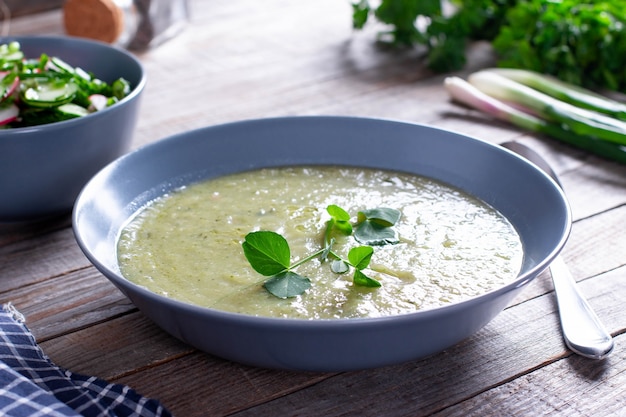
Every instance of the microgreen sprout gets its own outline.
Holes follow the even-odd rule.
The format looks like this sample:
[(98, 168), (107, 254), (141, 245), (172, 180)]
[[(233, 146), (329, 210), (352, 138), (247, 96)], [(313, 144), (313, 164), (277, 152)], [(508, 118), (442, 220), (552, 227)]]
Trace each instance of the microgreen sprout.
[[(329, 261), (331, 271), (336, 274), (344, 274), (353, 269), (353, 285), (373, 288), (382, 286), (379, 281), (366, 275), (364, 271), (368, 268), (374, 251), (373, 246), (394, 244), (399, 241), (397, 232), (391, 228), (400, 219), (400, 211), (390, 208), (380, 208), (362, 211), (357, 214), (356, 224), (352, 226), (350, 214), (337, 205), (329, 205), (326, 210), (330, 217), (326, 224), (322, 248), (308, 256), (292, 264), (290, 247), (286, 239), (278, 233), (270, 231), (257, 231), (247, 234), (242, 246), (246, 258), (254, 270), (260, 274), (269, 278), (263, 284), (264, 288), (273, 295), (280, 298), (289, 298), (303, 294), (311, 285), (311, 280), (294, 272), (297, 267), (314, 259), (318, 258), (323, 262)], [(361, 245), (350, 248), (346, 260), (333, 250), (337, 235), (352, 236)]]

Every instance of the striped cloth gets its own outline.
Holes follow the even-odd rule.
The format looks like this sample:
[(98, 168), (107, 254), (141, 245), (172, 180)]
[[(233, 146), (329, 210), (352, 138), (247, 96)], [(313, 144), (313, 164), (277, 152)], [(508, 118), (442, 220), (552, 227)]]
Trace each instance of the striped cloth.
[(45, 355), (24, 323), (24, 317), (10, 304), (5, 304), (0, 311), (0, 416), (15, 417), (62, 417), (73, 416), (96, 417), (120, 417), (124, 416), (149, 417), (171, 417), (170, 413), (156, 400), (143, 397), (127, 386), (118, 384), (112, 384), (97, 378), (80, 375), (58, 367)]

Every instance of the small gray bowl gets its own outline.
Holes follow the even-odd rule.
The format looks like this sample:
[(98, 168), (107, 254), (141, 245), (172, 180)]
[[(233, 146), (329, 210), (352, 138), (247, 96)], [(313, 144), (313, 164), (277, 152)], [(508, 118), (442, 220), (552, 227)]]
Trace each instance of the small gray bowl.
[[(431, 127), (394, 121), (361, 118), (321, 117), (293, 117), (245, 121), (205, 128), (177, 135), (144, 147), (121, 158), (106, 167), (88, 183), (78, 198), (73, 212), (73, 226), (78, 243), (90, 261), (148, 316), (169, 333), (203, 351), (235, 361), (261, 367), (321, 371), (337, 371), (370, 368), (421, 358), (445, 349), (472, 335), (506, 307), (509, 302), (550, 263), (563, 247), (571, 228), (570, 208), (561, 189), (539, 169), (507, 150), (483, 141)], [(264, 318), (225, 312), (191, 305), (158, 295), (128, 281), (120, 273), (116, 256), (116, 243), (121, 229), (134, 213), (152, 199), (180, 186), (212, 177), (254, 168), (299, 164), (335, 164), (399, 170), (431, 177), (461, 188), (495, 207), (510, 220), (521, 236), (524, 252), (523, 268), (515, 280), (486, 294), (446, 306), (398, 316), (357, 319), (315, 320)]]
[(129, 81), (133, 89), (131, 94), (113, 106), (81, 118), (31, 127), (0, 130), (0, 222), (26, 221), (70, 213), (78, 193), (91, 177), (108, 163), (129, 150), (137, 119), (140, 97), (146, 82), (143, 66), (129, 53), (121, 49), (99, 42), (77, 38), (51, 36), (1, 37), (0, 43), (19, 42), (27, 58), (37, 58), (43, 53), (61, 58), (70, 64), (91, 72), (108, 83), (120, 77)]

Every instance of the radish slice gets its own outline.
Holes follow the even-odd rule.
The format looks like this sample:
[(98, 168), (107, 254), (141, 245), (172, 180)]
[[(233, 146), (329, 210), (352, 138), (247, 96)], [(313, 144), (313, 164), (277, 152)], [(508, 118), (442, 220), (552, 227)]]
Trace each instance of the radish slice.
[(11, 122), (16, 120), (19, 114), (19, 109), (14, 103), (9, 106), (0, 108), (0, 125), (5, 125)]
[(107, 104), (108, 100), (106, 96), (99, 94), (94, 94), (88, 97), (91, 103), (90, 108), (90, 110), (97, 111), (99, 111), (107, 107)]

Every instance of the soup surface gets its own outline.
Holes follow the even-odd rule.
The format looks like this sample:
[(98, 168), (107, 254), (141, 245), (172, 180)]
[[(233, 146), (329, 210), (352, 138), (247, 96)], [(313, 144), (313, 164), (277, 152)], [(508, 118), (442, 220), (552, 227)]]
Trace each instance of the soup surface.
[[(244, 314), (277, 317), (317, 319), (372, 317), (402, 314), (440, 306), (482, 294), (517, 277), (522, 261), (522, 245), (513, 227), (500, 213), (484, 203), (459, 190), (429, 179), (405, 173), (344, 167), (291, 167), (252, 171), (218, 178), (188, 186), (155, 200), (138, 213), (123, 230), (118, 240), (118, 257), (122, 274), (128, 279), (157, 293), (197, 305)], [(367, 274), (383, 284), (377, 288), (354, 286), (351, 273), (340, 275), (333, 273), (328, 265), (317, 259), (299, 266), (296, 272), (311, 279), (312, 285), (304, 294), (283, 300), (272, 295), (261, 285), (266, 278), (254, 271), (244, 256), (241, 243), (249, 232), (260, 230), (274, 231), (284, 236), (289, 243), (292, 262), (310, 255), (321, 248), (328, 215), (325, 208), (331, 204), (338, 205), (355, 217), (358, 211), (383, 207), (395, 208), (401, 212), (401, 218), (394, 227), (401, 241), (394, 245), (375, 246), (371, 264)], [(339, 254), (358, 244), (350, 237), (346, 237), (334, 247)]]

